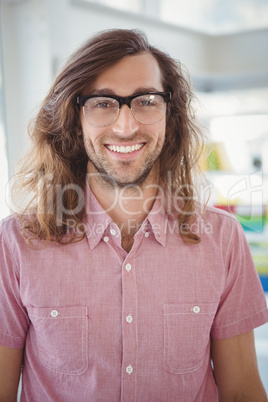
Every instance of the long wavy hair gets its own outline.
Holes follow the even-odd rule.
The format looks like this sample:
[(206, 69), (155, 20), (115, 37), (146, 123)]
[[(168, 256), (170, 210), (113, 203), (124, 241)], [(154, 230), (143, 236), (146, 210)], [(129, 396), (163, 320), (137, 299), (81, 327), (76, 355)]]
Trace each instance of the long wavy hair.
[(86, 88), (90, 88), (102, 72), (125, 57), (146, 52), (152, 54), (157, 61), (161, 70), (164, 90), (172, 93), (172, 99), (167, 107), (165, 143), (159, 159), (161, 185), (167, 190), (167, 175), (169, 174), (169, 190), (172, 194), (176, 193), (183, 201), (181, 212), (178, 218), (182, 238), (189, 243), (198, 243), (201, 239), (190, 230), (185, 230), (194, 213), (194, 174), (197, 170), (197, 163), (202, 144), (202, 135), (195, 121), (191, 103), (193, 95), (189, 81), (180, 63), (172, 59), (169, 55), (150, 45), (144, 33), (136, 30), (117, 29), (104, 31), (96, 35), (86, 42), (72, 55), (56, 78), (35, 119), (28, 128), (32, 143), (31, 149), (21, 162), (14, 184), (13, 195), (25, 193), (27, 200), (26, 204), (19, 214), (22, 234), (29, 243), (34, 239), (40, 239), (44, 241), (71, 242), (82, 240), (84, 233), (77, 234), (75, 230), (71, 236), (68, 224), (71, 218), (73, 227), (82, 224), (85, 211), (79, 195), (78, 187), (84, 194), (86, 179), (88, 158), (84, 147), (80, 117), (80, 110), (75, 98)]

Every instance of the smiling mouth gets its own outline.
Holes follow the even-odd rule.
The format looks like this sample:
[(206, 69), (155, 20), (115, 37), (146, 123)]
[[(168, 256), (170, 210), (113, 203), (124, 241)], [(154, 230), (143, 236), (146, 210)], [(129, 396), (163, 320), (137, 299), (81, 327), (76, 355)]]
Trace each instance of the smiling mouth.
[(132, 152), (140, 150), (144, 145), (144, 143), (140, 143), (142, 144), (129, 145), (127, 146), (109, 145), (105, 145), (109, 150), (115, 152), (123, 154), (132, 153)]

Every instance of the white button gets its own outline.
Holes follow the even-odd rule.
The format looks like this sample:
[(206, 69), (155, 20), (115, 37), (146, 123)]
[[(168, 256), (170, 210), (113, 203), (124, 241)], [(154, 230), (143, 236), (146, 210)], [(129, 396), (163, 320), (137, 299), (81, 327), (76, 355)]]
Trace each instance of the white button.
[(130, 314), (126, 317), (126, 321), (129, 323), (131, 323), (133, 320), (132, 316)]
[(130, 263), (127, 263), (125, 267), (128, 272), (132, 269), (130, 268), (132, 268)]
[(129, 375), (130, 374), (133, 372), (133, 368), (130, 364), (126, 369), (126, 371)]
[(112, 228), (110, 231), (110, 232), (114, 237), (116, 234), (116, 230)]
[(149, 232), (145, 232), (145, 237), (149, 237)]
[(59, 314), (60, 313), (56, 310), (52, 310), (50, 314), (52, 317), (57, 317)]
[(194, 314), (195, 313), (199, 313), (200, 311), (200, 307), (199, 306), (195, 306), (193, 309)]
[(103, 240), (106, 242), (110, 241), (109, 240), (109, 237), (107, 236), (105, 236)]

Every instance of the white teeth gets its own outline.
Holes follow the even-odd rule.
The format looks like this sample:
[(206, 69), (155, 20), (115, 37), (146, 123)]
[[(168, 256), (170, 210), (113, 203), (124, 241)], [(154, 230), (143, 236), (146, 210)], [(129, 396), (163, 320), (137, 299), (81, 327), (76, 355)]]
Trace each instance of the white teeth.
[(135, 144), (137, 145), (127, 146), (123, 146), (107, 145), (108, 146), (106, 147), (112, 151), (120, 153), (130, 153), (138, 150), (142, 148), (143, 144)]

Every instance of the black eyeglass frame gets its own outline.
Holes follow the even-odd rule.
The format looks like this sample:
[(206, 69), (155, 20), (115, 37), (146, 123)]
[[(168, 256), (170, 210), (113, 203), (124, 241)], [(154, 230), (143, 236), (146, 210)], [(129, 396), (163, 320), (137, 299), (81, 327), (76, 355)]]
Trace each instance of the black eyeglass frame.
[(85, 104), (88, 99), (95, 98), (99, 97), (110, 98), (117, 100), (119, 104), (119, 110), (123, 105), (127, 105), (130, 109), (132, 100), (138, 97), (146, 95), (158, 95), (162, 97), (166, 103), (170, 102), (171, 98), (171, 92), (149, 92), (147, 93), (141, 93), (130, 96), (125, 97), (121, 97), (116, 95), (95, 94), (83, 96), (77, 96), (77, 102), (80, 106), (84, 107)]

